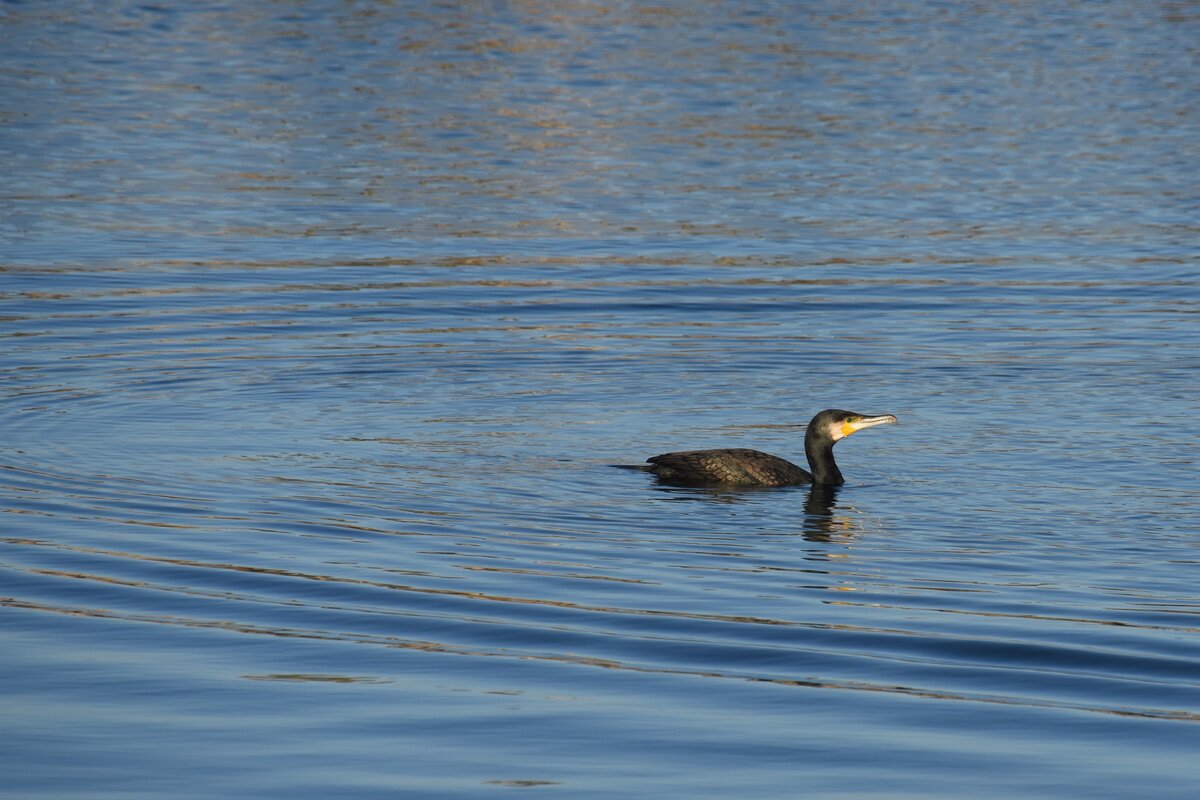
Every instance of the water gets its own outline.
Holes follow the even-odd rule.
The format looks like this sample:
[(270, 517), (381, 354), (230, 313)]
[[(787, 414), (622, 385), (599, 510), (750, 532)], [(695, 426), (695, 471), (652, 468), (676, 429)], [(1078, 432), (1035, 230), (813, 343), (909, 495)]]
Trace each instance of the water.
[[(101, 4), (45, 2), (0, 9), (3, 271), (0, 275), (0, 618), (5, 797), (472, 797), (524, 790), (564, 797), (1193, 797), (1200, 737), (1197, 247), (1197, 8), (1189, 3), (1056, 3), (1032, 7), (905, 4)], [(676, 488), (612, 467), (671, 449), (746, 445), (801, 459), (803, 423), (824, 406), (899, 415), (900, 425), (863, 432), (837, 447), (845, 488), (743, 491)]]

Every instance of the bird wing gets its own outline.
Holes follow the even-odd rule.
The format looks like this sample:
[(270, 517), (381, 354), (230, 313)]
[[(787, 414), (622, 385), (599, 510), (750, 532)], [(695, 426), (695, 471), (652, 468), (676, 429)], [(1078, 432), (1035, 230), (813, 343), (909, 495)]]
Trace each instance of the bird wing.
[(799, 467), (779, 457), (751, 449), (718, 449), (667, 453), (649, 458), (648, 462), (654, 465), (653, 470), (662, 477), (677, 480), (734, 484), (783, 485), (810, 482), (812, 477)]

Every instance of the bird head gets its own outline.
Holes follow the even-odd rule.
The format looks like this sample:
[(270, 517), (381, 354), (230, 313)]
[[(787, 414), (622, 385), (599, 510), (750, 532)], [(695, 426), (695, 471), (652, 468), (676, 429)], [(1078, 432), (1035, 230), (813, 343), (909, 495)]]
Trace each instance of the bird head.
[(828, 409), (818, 413), (809, 424), (809, 430), (823, 438), (827, 438), (832, 442), (836, 442), (860, 430), (884, 424), (896, 423), (897, 419), (894, 415), (888, 414), (872, 416), (839, 409)]

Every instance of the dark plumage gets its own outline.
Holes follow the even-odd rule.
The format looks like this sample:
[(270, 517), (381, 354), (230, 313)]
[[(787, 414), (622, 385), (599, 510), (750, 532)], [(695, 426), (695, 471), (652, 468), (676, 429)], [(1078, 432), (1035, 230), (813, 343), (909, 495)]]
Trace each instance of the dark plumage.
[(756, 486), (782, 486), (802, 484), (839, 485), (845, 483), (833, 457), (832, 448), (835, 443), (858, 430), (898, 421), (894, 415), (869, 416), (837, 409), (828, 409), (818, 413), (808, 425), (805, 436), (805, 452), (811, 472), (779, 457), (751, 449), (717, 449), (666, 453), (649, 458), (645, 469), (667, 482)]

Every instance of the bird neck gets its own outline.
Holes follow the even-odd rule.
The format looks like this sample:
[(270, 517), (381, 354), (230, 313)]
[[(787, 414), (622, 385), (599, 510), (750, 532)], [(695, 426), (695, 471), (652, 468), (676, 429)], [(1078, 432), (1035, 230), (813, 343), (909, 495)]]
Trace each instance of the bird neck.
[(815, 435), (810, 428), (805, 438), (805, 452), (815, 484), (830, 485), (842, 485), (844, 480), (836, 463), (832, 452), (834, 442), (823, 436)]

